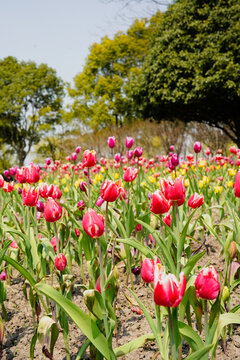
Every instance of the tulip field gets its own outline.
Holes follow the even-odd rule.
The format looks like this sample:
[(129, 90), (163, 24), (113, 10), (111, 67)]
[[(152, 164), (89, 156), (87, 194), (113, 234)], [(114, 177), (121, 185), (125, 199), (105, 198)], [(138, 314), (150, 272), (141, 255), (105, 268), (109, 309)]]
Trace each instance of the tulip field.
[(214, 153), (210, 148), (203, 149), (200, 142), (195, 143), (190, 153), (185, 158), (175, 153), (173, 145), (167, 154), (158, 154), (149, 160), (144, 157), (144, 149), (138, 146), (133, 138), (127, 137), (125, 142), (126, 154), (115, 153), (115, 136), (108, 138), (111, 158), (99, 158), (95, 150), (82, 150), (79, 145), (64, 162), (47, 158), (44, 165), (40, 166), (32, 163), (22, 168), (11, 168), (0, 175), (0, 303), (1, 307), (0, 328), (0, 359), (104, 359), (111, 360), (119, 358), (127, 359), (196, 360), (239, 358), (240, 336), (240, 275), (240, 150), (233, 146), (224, 155), (221, 149)]

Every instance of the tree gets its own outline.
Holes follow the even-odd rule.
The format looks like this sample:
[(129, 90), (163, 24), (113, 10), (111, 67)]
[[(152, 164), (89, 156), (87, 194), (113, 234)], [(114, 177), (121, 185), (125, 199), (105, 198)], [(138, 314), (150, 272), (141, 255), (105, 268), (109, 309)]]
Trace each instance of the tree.
[(8, 57), (0, 61), (0, 142), (6, 144), (15, 151), (20, 166), (22, 166), (26, 157), (34, 144), (35, 144), (43, 137), (45, 133), (52, 129), (54, 125), (60, 121), (61, 114), (62, 99), (64, 94), (64, 85), (62, 80), (56, 76), (56, 72), (45, 64), (37, 65), (33, 62), (19, 62), (15, 57)]
[(116, 125), (118, 126), (128, 122), (135, 117), (133, 109), (132, 97), (129, 94), (131, 86), (131, 81), (141, 72), (141, 67), (150, 47), (151, 41), (157, 31), (161, 18), (160, 11), (148, 21), (147, 19), (141, 20), (136, 20), (126, 33), (118, 32), (112, 40), (107, 36), (103, 38), (100, 44), (95, 43), (90, 49), (90, 53), (85, 64), (83, 71), (75, 77), (75, 88), (69, 90), (69, 94), (74, 100), (72, 107), (73, 116), (82, 120), (94, 130), (99, 130), (107, 126)]
[(144, 65), (141, 75), (135, 85), (134, 96), (138, 110), (144, 118), (152, 118), (156, 120), (167, 119), (180, 119), (186, 122), (193, 121), (203, 122), (221, 129), (240, 147), (240, 15), (240, 0), (177, 0), (164, 14), (157, 38), (150, 54)]

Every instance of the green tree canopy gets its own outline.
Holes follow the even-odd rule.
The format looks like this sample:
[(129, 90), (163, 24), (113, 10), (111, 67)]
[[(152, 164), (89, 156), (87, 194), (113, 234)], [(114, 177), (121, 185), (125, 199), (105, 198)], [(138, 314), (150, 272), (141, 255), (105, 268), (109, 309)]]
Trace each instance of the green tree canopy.
[(149, 50), (151, 41), (158, 30), (158, 26), (161, 20), (161, 15), (159, 12), (150, 19), (150, 22), (146, 19), (142, 20), (136, 20), (126, 33), (118, 32), (112, 40), (107, 36), (103, 38), (100, 44), (94, 43), (90, 49), (90, 53), (86, 61), (83, 71), (75, 77), (75, 87), (69, 90), (69, 94), (74, 100), (72, 107), (72, 112), (73, 116), (83, 121), (93, 129), (98, 130), (113, 124), (117, 126), (129, 121), (134, 117), (132, 98), (129, 94), (131, 86), (131, 81), (139, 74), (143, 62)]
[(62, 80), (58, 78), (55, 71), (44, 64), (38, 66), (33, 62), (19, 62), (15, 57), (8, 57), (0, 61), (0, 141), (8, 145), (16, 154), (20, 165), (23, 165), (25, 158), (30, 151), (33, 145), (37, 143), (45, 133), (49, 131), (60, 120), (61, 112), (62, 100), (64, 93), (64, 85)]
[(239, 0), (177, 0), (164, 14), (157, 38), (150, 54), (143, 67), (143, 71), (135, 86), (134, 96), (138, 109), (144, 118), (152, 118), (156, 120), (178, 118), (185, 121), (193, 121), (204, 122), (222, 129), (227, 133), (230, 138), (240, 146), (240, 4)]

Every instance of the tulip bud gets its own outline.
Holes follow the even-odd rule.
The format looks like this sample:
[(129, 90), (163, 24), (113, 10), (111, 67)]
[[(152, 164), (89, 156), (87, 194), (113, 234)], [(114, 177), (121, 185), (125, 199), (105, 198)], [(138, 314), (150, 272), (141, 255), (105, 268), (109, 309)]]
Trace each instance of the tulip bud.
[(222, 292), (222, 296), (223, 302), (226, 302), (230, 297), (230, 291), (228, 287), (226, 286), (225, 285)]
[(37, 207), (38, 212), (42, 212), (40, 213), (44, 212), (44, 205), (39, 199), (36, 204), (36, 209)]
[(16, 168), (10, 168), (10, 170), (9, 171), (11, 176), (15, 176), (16, 174)]
[(141, 272), (141, 268), (139, 267), (135, 267), (132, 269), (132, 273), (136, 276), (138, 276)]
[(67, 260), (64, 254), (60, 253), (56, 256), (55, 261), (55, 265), (56, 269), (60, 271), (64, 271), (67, 265)]
[(92, 311), (95, 300), (95, 293), (94, 289), (88, 289), (90, 290), (85, 290), (83, 293), (83, 298), (86, 305), (89, 310)]
[(81, 183), (80, 181), (79, 187), (82, 192), (86, 192), (87, 190), (87, 183), (82, 181)]
[(78, 238), (80, 235), (80, 230), (77, 228), (75, 228), (75, 233)]
[(138, 230), (138, 232), (142, 231), (142, 225), (141, 224), (137, 224), (135, 228), (137, 232)]
[(78, 210), (83, 211), (84, 210), (86, 206), (83, 200), (80, 200), (77, 205)]
[(21, 194), (22, 192), (22, 190), (19, 186), (18, 190), (18, 194)]
[(0, 280), (5, 281), (6, 279), (6, 272), (4, 271), (3, 270), (0, 274)]
[(75, 151), (78, 155), (79, 152), (80, 154), (81, 148), (79, 145), (75, 150)]
[(47, 349), (51, 343), (51, 337), (54, 336), (54, 341), (56, 341), (58, 337), (59, 333), (58, 327), (54, 320), (48, 316), (43, 316), (39, 322), (38, 327), (38, 339), (43, 348), (43, 346), (46, 346)]
[(51, 163), (51, 159), (49, 158), (47, 158), (45, 159), (46, 165), (50, 165)]
[(171, 145), (170, 147), (170, 151), (174, 151), (174, 145)]
[(101, 196), (99, 196), (96, 202), (96, 206), (98, 206), (99, 207), (103, 204), (104, 200)]
[(230, 259), (232, 260), (236, 257), (237, 253), (237, 245), (235, 241), (232, 241), (229, 247), (228, 252)]

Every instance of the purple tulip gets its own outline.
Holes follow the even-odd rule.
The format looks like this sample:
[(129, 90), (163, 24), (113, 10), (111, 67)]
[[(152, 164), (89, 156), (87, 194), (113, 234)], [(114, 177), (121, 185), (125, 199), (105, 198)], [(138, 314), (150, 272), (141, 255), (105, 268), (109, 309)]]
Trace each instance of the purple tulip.
[(176, 153), (172, 155), (171, 160), (172, 165), (175, 167), (178, 165), (179, 165), (179, 158), (177, 154)]
[(37, 211), (42, 213), (43, 211), (44, 213), (44, 206), (43, 201), (42, 203), (39, 199), (36, 204)]
[(84, 210), (86, 206), (83, 200), (80, 200), (77, 205), (78, 210), (83, 211)]
[(82, 181), (81, 183), (80, 181), (79, 187), (82, 192), (86, 192), (87, 190), (87, 183)]

